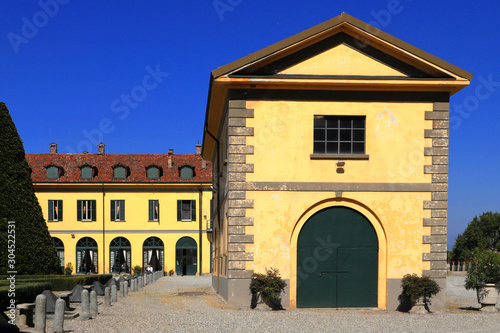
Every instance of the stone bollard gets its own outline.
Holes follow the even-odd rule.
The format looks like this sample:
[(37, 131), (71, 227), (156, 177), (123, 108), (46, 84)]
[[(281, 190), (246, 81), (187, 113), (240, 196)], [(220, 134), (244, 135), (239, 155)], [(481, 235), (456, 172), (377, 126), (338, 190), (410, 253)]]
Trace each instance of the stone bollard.
[(91, 316), (90, 315), (89, 293), (85, 288), (81, 293), (81, 309), (80, 320), (86, 320), (90, 319)]
[(134, 280), (134, 291), (138, 291), (138, 279), (134, 279), (133, 282)]
[(127, 297), (128, 297), (128, 283), (126, 280), (124, 283), (124, 296)]
[(64, 331), (63, 327), (64, 323), (64, 316), (66, 304), (65, 300), (64, 300), (60, 298), (56, 300), (55, 309), (55, 311), (53, 323), (53, 327), (52, 332), (55, 333), (63, 333)]
[(126, 297), (125, 292), (124, 282), (120, 282), (120, 298)]
[(109, 287), (106, 287), (105, 290), (105, 306), (111, 306), (111, 292)]
[(111, 287), (111, 302), (117, 302), (117, 289), (116, 284), (113, 284)]
[(46, 323), (46, 296), (44, 295), (39, 295), (36, 297), (35, 314), (35, 332), (40, 333), (45, 333)]
[(90, 292), (90, 313), (93, 317), (97, 315), (98, 313), (97, 292), (93, 290), (93, 291)]
[(135, 291), (135, 279), (133, 279), (131, 280), (130, 291), (133, 292)]

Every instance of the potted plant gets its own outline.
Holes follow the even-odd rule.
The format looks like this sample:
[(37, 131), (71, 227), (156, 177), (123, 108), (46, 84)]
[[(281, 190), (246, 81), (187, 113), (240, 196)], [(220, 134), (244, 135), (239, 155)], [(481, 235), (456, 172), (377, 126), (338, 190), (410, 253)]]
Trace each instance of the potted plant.
[(281, 299), (280, 295), (285, 289), (287, 285), (280, 275), (278, 269), (272, 268), (266, 269), (266, 274), (254, 273), (252, 276), (250, 284), (250, 291), (252, 296), (251, 307), (252, 309), (256, 307), (259, 298), (273, 310), (282, 310)]
[(475, 289), (477, 292), (478, 301), (481, 305), (481, 311), (496, 311), (495, 307), (500, 290), (500, 255), (497, 251), (476, 249), (473, 253), (472, 259), (472, 263), (467, 271), (467, 276), (465, 282), (465, 289)]
[(429, 277), (424, 275), (420, 277), (416, 274), (407, 274), (403, 277), (401, 287), (402, 285), (403, 294), (411, 300), (413, 308), (409, 311), (412, 313), (426, 313), (428, 312), (426, 308), (427, 302), (429, 302), (431, 297), (437, 294), (441, 289), (439, 285), (433, 280)]

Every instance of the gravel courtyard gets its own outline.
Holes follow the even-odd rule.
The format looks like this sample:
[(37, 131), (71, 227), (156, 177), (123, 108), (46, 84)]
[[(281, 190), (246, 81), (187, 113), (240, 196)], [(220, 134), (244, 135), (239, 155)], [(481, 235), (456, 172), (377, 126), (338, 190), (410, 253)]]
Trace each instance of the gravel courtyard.
[[(500, 332), (500, 313), (490, 314), (468, 309), (475, 306), (467, 294), (459, 295), (452, 300), (452, 305), (447, 312), (422, 315), (413, 315), (391, 311), (367, 310), (301, 309), (274, 312), (262, 309), (238, 308), (227, 305), (210, 287), (211, 277), (164, 277), (137, 292), (129, 293), (128, 298), (121, 298), (109, 308), (100, 304), (98, 316), (88, 321), (80, 321), (79, 319), (65, 320), (64, 325), (65, 332), (250, 332), (433, 332)], [(53, 322), (47, 319), (47, 332), (51, 332)], [(100, 303), (104, 300), (99, 298)]]

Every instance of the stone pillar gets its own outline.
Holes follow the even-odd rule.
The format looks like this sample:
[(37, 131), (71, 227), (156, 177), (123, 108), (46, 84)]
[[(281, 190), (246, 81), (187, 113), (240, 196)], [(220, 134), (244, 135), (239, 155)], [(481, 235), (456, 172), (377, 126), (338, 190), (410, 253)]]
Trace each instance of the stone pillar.
[(89, 297), (89, 293), (85, 288), (81, 293), (81, 309), (80, 320), (86, 320), (90, 319), (90, 310)]
[(111, 289), (111, 302), (117, 302), (117, 289), (116, 284), (112, 284)]
[(105, 290), (105, 306), (111, 306), (111, 292), (109, 287), (106, 287)]
[(90, 312), (91, 316), (96, 316), (98, 313), (98, 311), (97, 294), (94, 290), (90, 292)]
[(120, 282), (120, 298), (122, 298), (126, 297), (125, 292), (124, 282)]
[(52, 332), (55, 333), (64, 333), (63, 324), (64, 326), (64, 316), (66, 303), (65, 300), (61, 299), (57, 299), (55, 306), (55, 311), (53, 323), (53, 328)]
[(36, 297), (35, 314), (35, 332), (39, 333), (43, 333), (45, 332), (46, 324), (46, 296), (41, 294)]
[(124, 291), (123, 289), (124, 293), (124, 297), (128, 297), (128, 283), (126, 280), (123, 285), (124, 287)]
[(422, 272), (423, 275), (427, 275), (433, 279), (441, 286), (442, 290), (440, 293), (432, 298), (431, 311), (442, 311), (446, 309), (446, 301), (447, 297), (446, 288), (447, 264), (447, 223), (448, 189), (449, 119), (449, 102), (435, 102), (433, 105), (433, 111), (425, 111), (425, 119), (432, 122), (432, 129), (426, 129), (424, 132), (424, 138), (432, 142), (432, 147), (424, 147), (424, 155), (432, 157), (432, 165), (424, 165), (424, 173), (432, 175), (431, 200), (424, 201), (424, 212), (430, 212), (430, 218), (423, 218), (423, 227), (430, 227), (430, 234), (423, 235), (423, 244), (430, 244), (430, 252), (423, 253), (423, 262), (430, 262), (430, 269)]

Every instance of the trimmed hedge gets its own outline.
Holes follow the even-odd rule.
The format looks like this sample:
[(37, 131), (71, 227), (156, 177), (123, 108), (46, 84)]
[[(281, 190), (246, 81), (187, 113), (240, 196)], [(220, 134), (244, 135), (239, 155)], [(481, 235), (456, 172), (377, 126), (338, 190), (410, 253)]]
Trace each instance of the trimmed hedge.
[[(37, 295), (41, 294), (44, 290), (51, 289), (51, 284), (46, 282), (28, 283), (16, 283), (15, 292), (15, 304), (28, 303), (34, 303)], [(9, 295), (10, 286), (2, 286), (0, 289), (0, 307), (1, 311), (7, 311), (7, 308), (13, 295)]]
[[(51, 288), (50, 289), (54, 291), (68, 291), (72, 290), (75, 286), (79, 284), (84, 285), (91, 285), (94, 281), (98, 281), (104, 284), (113, 276), (110, 274), (102, 274), (100, 275), (74, 275), (70, 276), (58, 275), (47, 275), (42, 277), (34, 275), (30, 276), (16, 276), (16, 285), (28, 283), (32, 283), (41, 282), (50, 284)], [(6, 286), (9, 282), (4, 277), (0, 282), (0, 286)]]

